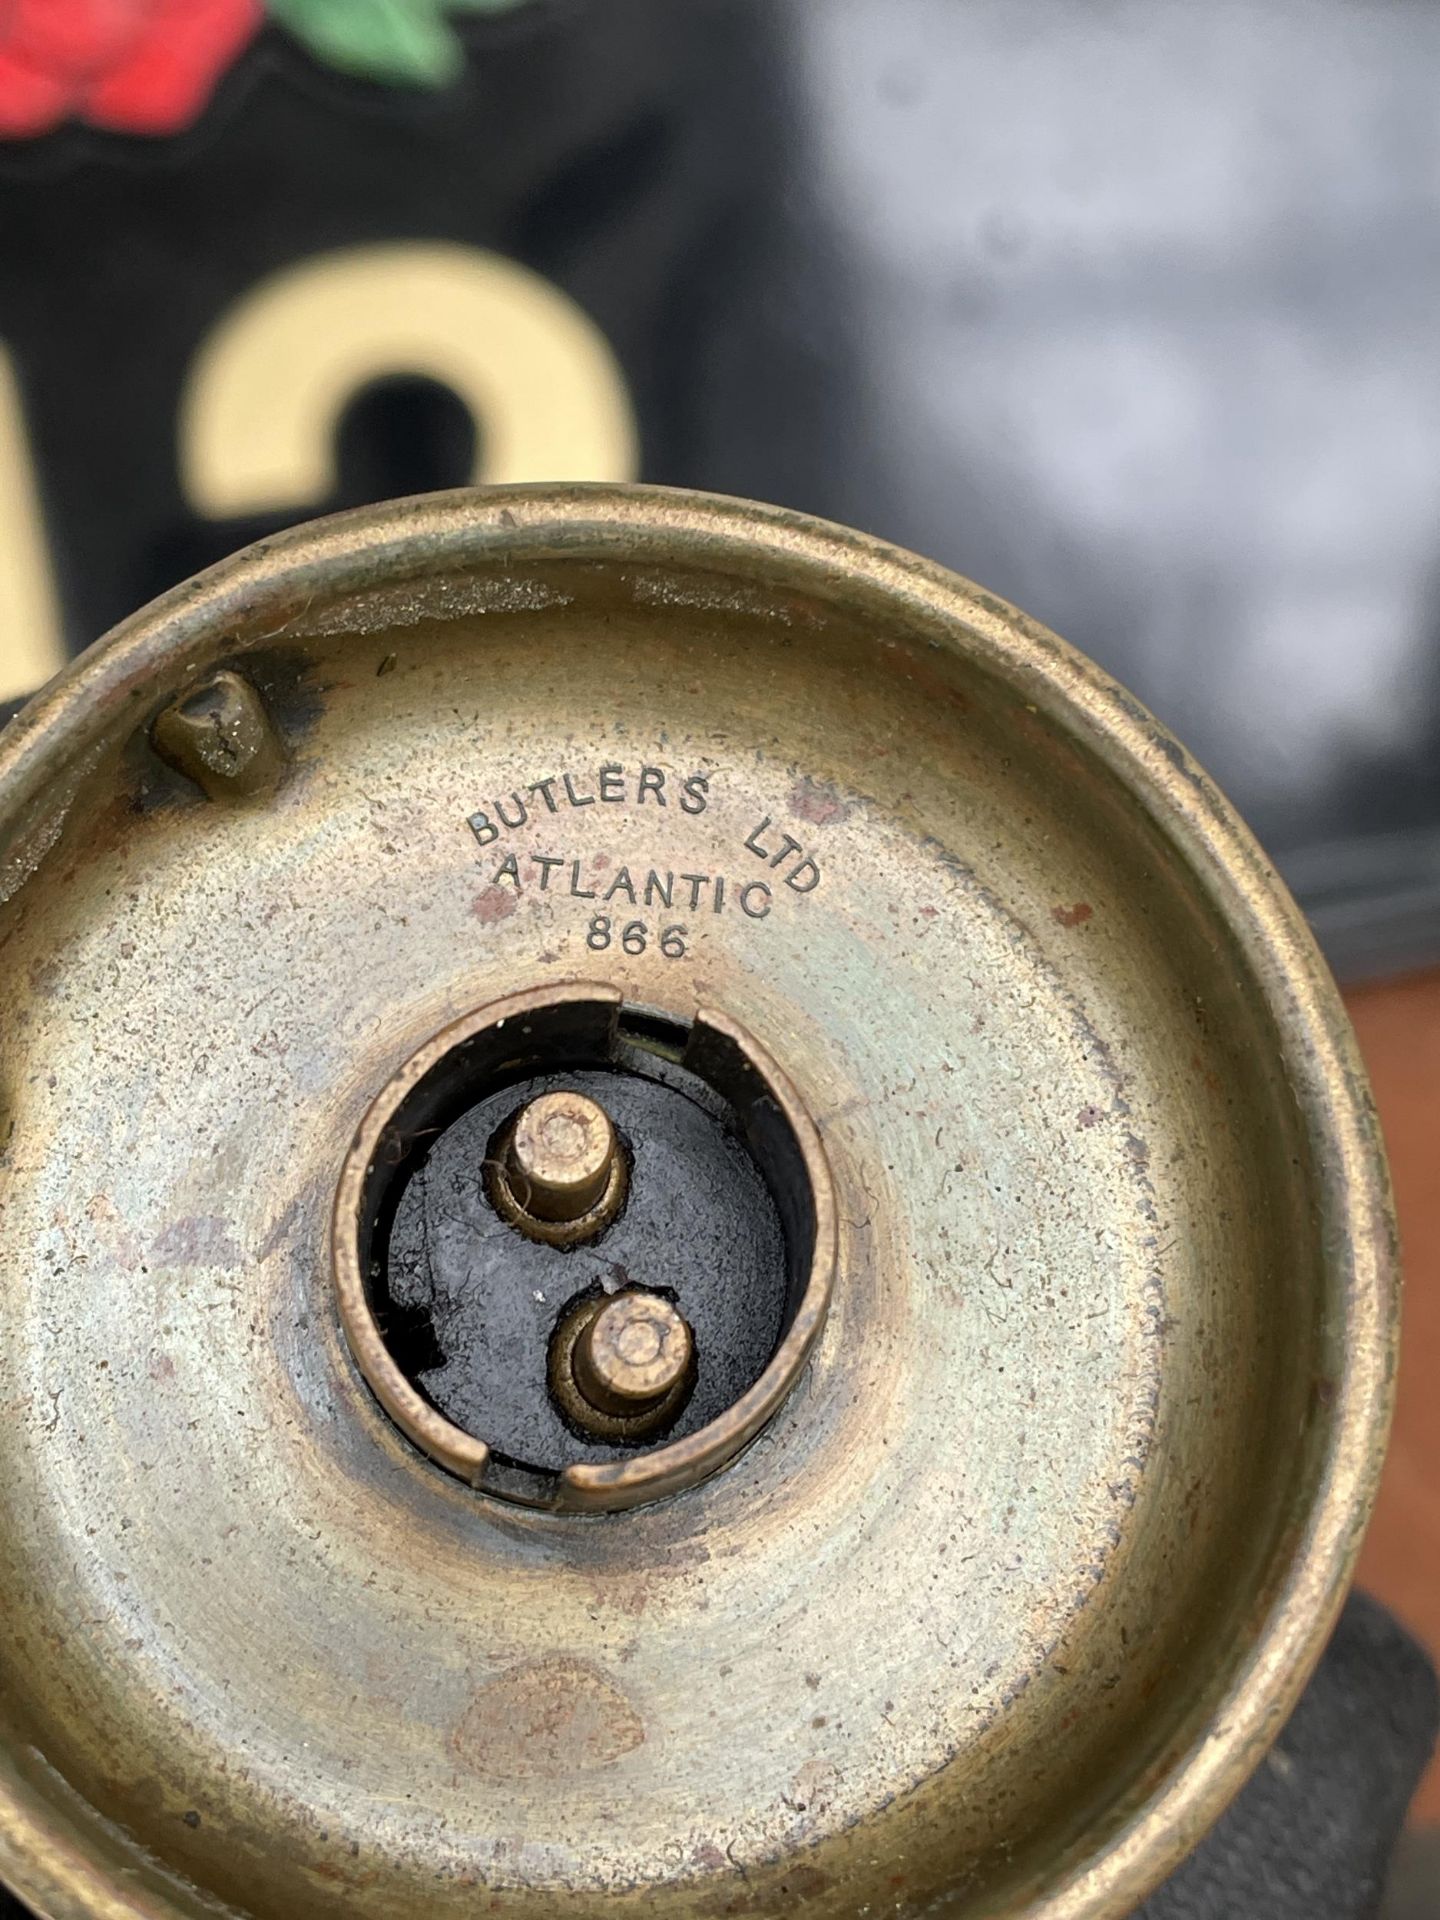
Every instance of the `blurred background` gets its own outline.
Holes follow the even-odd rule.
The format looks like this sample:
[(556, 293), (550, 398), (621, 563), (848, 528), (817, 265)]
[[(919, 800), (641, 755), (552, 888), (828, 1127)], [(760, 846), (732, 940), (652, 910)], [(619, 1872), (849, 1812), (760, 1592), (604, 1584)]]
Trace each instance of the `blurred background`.
[[(773, 499), (864, 527), (945, 561), (1059, 630), (1139, 693), (1226, 786), (1296, 891), (1342, 981), (1365, 1049), (1393, 1158), (1409, 1287), (1398, 1428), (1361, 1576), (1433, 1651), (1440, 1621), (1440, 904), (1440, 10), (1410, 0), (663, 0), (14, 0), (0, 17), (0, 716), (111, 624), (187, 574), (267, 531), (342, 505), (471, 480), (638, 477)], [(1418, 1796), (1390, 1898), (1395, 1916), (1440, 1913), (1440, 1772)]]

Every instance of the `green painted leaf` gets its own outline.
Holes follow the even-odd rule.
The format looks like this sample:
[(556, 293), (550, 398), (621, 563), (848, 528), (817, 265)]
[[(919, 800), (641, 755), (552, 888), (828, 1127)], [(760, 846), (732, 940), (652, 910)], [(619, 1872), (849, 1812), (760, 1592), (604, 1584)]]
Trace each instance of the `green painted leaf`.
[(335, 68), (376, 80), (431, 87), (443, 86), (458, 77), (464, 67), (464, 50), (445, 16), (451, 11), (498, 12), (523, 4), (524, 0), (448, 0), (267, 0), (269, 13), (299, 39), (316, 59)]

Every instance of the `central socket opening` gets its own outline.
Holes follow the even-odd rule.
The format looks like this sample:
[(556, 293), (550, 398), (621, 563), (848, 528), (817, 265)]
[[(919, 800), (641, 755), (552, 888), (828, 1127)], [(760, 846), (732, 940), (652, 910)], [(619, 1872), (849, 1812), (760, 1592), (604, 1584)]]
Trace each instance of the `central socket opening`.
[(749, 1036), (714, 1014), (683, 1021), (624, 1006), (614, 989), (570, 987), (497, 1004), (426, 1045), (376, 1101), (346, 1164), (335, 1220), (336, 1275), (350, 1345), (379, 1399), (414, 1441), (485, 1491), (534, 1505), (627, 1506), (694, 1483), (751, 1439), (798, 1378), (828, 1300), (834, 1236), (828, 1172), (816, 1133), (783, 1075)]

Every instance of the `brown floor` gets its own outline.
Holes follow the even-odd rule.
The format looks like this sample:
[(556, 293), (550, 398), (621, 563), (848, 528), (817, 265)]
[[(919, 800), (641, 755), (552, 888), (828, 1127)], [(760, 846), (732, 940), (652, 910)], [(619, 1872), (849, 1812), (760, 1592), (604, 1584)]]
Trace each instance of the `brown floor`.
[[(1369, 1069), (1390, 1156), (1402, 1238), (1406, 1290), (1397, 1414), (1379, 1500), (1358, 1575), (1440, 1658), (1440, 1176), (1440, 972), (1350, 992), (1346, 997)], [(1427, 1823), (1440, 1823), (1440, 1764), (1436, 1764), (1422, 1785), (1411, 1817)]]

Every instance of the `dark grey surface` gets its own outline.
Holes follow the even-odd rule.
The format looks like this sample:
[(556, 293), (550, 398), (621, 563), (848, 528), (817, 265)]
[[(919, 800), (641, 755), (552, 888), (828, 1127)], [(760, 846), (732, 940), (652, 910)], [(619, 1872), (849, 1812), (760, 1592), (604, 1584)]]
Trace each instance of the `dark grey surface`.
[(1054, 627), (1141, 695), (1221, 781), (1288, 875), (1341, 970), (1355, 975), (1440, 959), (1440, 12), (1425, 0), (1106, 0), (789, 0), (792, 46), (805, 93), (816, 195), (846, 284), (857, 393), (871, 442), (860, 522), (953, 565)]

